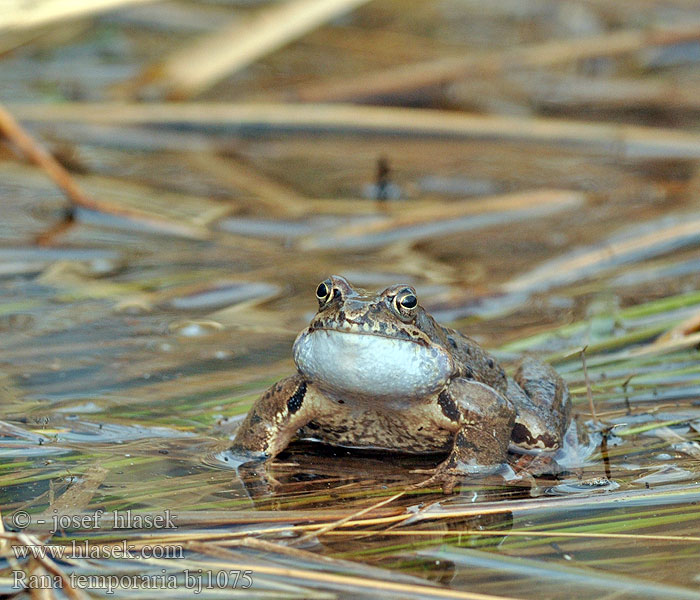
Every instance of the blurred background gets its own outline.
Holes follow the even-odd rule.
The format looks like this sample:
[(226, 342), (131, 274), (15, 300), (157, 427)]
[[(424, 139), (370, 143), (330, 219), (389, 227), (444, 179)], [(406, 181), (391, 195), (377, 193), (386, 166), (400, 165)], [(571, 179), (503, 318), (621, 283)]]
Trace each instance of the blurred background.
[[(598, 417), (609, 424), (673, 423), (665, 437), (645, 437), (630, 429), (622, 451), (591, 463), (579, 477), (599, 475), (624, 491), (697, 479), (698, 424), (700, 275), (700, 8), (694, 0), (279, 0), (34, 0), (4, 0), (0, 16), (0, 382), (8, 469), (0, 477), (4, 510), (45, 507), (70, 484), (68, 473), (93, 473), (86, 506), (168, 506), (174, 497), (183, 510), (242, 508), (248, 497), (214, 456), (228, 441), (214, 429), (222, 420), (239, 418), (267, 385), (292, 372), (291, 342), (315, 310), (314, 288), (332, 272), (371, 290), (402, 281), (416, 286), (420, 303), (438, 319), (474, 337), (510, 365), (522, 351), (538, 351), (569, 379), (582, 420), (591, 419), (579, 353), (586, 346)], [(693, 552), (671, 567), (672, 554), (661, 548), (651, 571), (643, 560), (615, 563), (613, 569), (690, 586)], [(377, 489), (363, 463), (350, 463), (343, 475), (319, 458), (301, 468), (309, 480), (348, 482), (351, 490)], [(405, 474), (376, 462), (372, 475), (400, 485)], [(289, 483), (289, 499), (315, 492), (298, 477)], [(618, 559), (624, 551), (599, 548), (589, 560)], [(333, 501), (312, 496), (305, 506), (326, 506)], [(363, 507), (362, 493), (344, 502)], [(536, 579), (529, 593), (544, 598)], [(500, 591), (484, 579), (479, 590)], [(536, 551), (560, 556), (545, 544)]]
[[(92, 2), (46, 1), (8, 3), (1, 17), (0, 98), (8, 115), (55, 156), (54, 184), (23, 145), (11, 136), (1, 148), (4, 274), (21, 276), (8, 294), (24, 296), (40, 281), (39, 310), (7, 314), (9, 342), (26, 343), (27, 332), (53, 336), (68, 330), (73, 341), (109, 327), (130, 339), (124, 367), (143, 371), (144, 360), (132, 360), (151, 339), (134, 340), (125, 315), (164, 332), (206, 330), (207, 335), (190, 335), (175, 362), (188, 356), (225, 370), (260, 346), (267, 361), (284, 360), (291, 340), (313, 310), (314, 284), (334, 272), (370, 289), (401, 281), (417, 285), (422, 303), (437, 315), (496, 345), (601, 312), (612, 317), (626, 305), (697, 289), (700, 210), (698, 206), (700, 13), (694, 2), (508, 1), (493, 5), (465, 0), (181, 1), (103, 0)], [(30, 380), (64, 389), (67, 372), (92, 372), (71, 384), (94, 389), (96, 378), (111, 386), (126, 374), (88, 352), (68, 360), (43, 356), (25, 367)], [(155, 377), (164, 362), (176, 373), (172, 355), (145, 353)], [(63, 366), (53, 375), (43, 370), (54, 359)], [(64, 301), (44, 306), (46, 293)]]

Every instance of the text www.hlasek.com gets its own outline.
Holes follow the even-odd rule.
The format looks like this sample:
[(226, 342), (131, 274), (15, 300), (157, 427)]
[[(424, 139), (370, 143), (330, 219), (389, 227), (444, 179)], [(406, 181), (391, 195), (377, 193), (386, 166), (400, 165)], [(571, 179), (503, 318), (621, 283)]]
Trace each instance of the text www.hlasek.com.
[(184, 558), (183, 546), (177, 545), (140, 545), (128, 544), (127, 540), (123, 540), (117, 544), (105, 545), (90, 544), (88, 540), (81, 541), (73, 540), (69, 544), (63, 545), (40, 544), (12, 545), (13, 556), (18, 559), (35, 558), (39, 559), (52, 558), (60, 560), (66, 558), (115, 559), (137, 559), (141, 558), (168, 559)]

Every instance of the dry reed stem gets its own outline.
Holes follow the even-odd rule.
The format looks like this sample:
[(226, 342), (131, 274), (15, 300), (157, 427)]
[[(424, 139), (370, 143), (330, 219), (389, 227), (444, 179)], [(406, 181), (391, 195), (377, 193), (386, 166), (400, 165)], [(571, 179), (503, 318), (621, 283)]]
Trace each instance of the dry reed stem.
[(357, 101), (385, 98), (449, 83), (462, 78), (492, 76), (507, 70), (518, 70), (564, 64), (578, 60), (597, 57), (618, 55), (643, 49), (648, 47), (670, 45), (700, 38), (700, 25), (680, 25), (675, 27), (641, 30), (623, 31), (587, 38), (550, 41), (534, 45), (472, 55), (445, 58), (393, 68), (358, 76), (354, 79), (323, 83), (297, 89), (297, 96), (301, 101), (320, 102)]
[(75, 224), (75, 218), (72, 211), (68, 210), (65, 215), (63, 220), (58, 221), (52, 226), (38, 234), (35, 239), (36, 244), (40, 246), (47, 246), (51, 245), (60, 237), (71, 229)]
[(303, 35), (327, 21), (370, 1), (366, 0), (289, 0), (261, 10), (252, 21), (243, 23), (238, 19), (216, 32), (196, 41), (188, 47), (180, 49), (162, 61), (147, 68), (139, 79), (141, 83), (160, 81), (168, 88), (170, 98), (182, 99), (190, 98), (207, 90), (223, 78), (243, 69), (255, 61)]
[(664, 158), (700, 158), (700, 134), (672, 129), (597, 122), (584, 122), (556, 119), (465, 114), (448, 111), (350, 105), (274, 104), (245, 103), (239, 104), (213, 103), (169, 104), (155, 103), (144, 104), (126, 103), (67, 103), (48, 107), (44, 105), (15, 105), (12, 111), (22, 119), (33, 122), (67, 122), (132, 125), (137, 124), (220, 126), (235, 128), (239, 134), (276, 132), (398, 135), (416, 138), (431, 137), (450, 139), (481, 139), (564, 145), (579, 145), (619, 157)]
[[(51, 573), (60, 577), (62, 581), (62, 592), (71, 600), (87, 600), (88, 596), (81, 590), (73, 587), (70, 579), (64, 571), (51, 559), (47, 557), (33, 557), (42, 567)], [(14, 534), (16, 541), (25, 546), (39, 546), (43, 544), (37, 537), (23, 533)]]
[[(236, 548), (246, 548), (263, 551), (269, 554), (277, 554), (315, 563), (327, 568), (346, 568), (358, 571), (368, 576), (375, 576), (379, 578), (385, 578), (390, 574), (382, 568), (325, 555), (311, 551), (288, 546), (266, 540), (246, 536), (240, 539), (221, 542), (213, 542), (222, 546), (229, 545)], [(403, 579), (408, 583), (415, 582), (420, 585), (424, 581), (413, 576), (400, 574), (395, 572), (390, 575), (397, 580)], [(201, 539), (198, 534), (194, 534), (195, 541)]]
[(685, 220), (631, 238), (604, 244), (604, 246), (585, 251), (572, 257), (547, 263), (503, 285), (503, 291), (510, 293), (527, 291), (537, 289), (545, 289), (554, 285), (573, 282), (588, 277), (594, 272), (613, 266), (627, 255), (638, 255), (640, 260), (662, 251), (670, 245), (684, 238), (694, 239), (700, 230), (700, 216), (694, 218), (687, 216)]
[[(299, 247), (303, 250), (332, 246), (351, 247), (370, 247), (376, 245), (386, 245), (387, 241), (382, 239), (382, 234), (393, 232), (399, 233), (406, 240), (428, 237), (445, 234), (445, 230), (441, 231), (422, 232), (414, 227), (422, 225), (444, 223), (447, 230), (451, 222), (461, 217), (503, 213), (519, 214), (527, 210), (532, 210), (533, 219), (545, 208), (552, 210), (577, 207), (584, 203), (585, 195), (576, 191), (542, 189), (538, 190), (491, 196), (449, 203), (435, 203), (419, 204), (412, 207), (401, 206), (388, 206), (379, 214), (386, 214), (386, 218), (363, 222), (352, 225), (342, 224), (336, 228), (309, 235), (302, 238)], [(464, 228), (472, 228), (471, 224), (465, 223)]]
[[(599, 77), (543, 74), (532, 77), (510, 78), (508, 83), (527, 95), (534, 104), (542, 106), (564, 106), (572, 110), (583, 106), (601, 110), (626, 110), (643, 107), (667, 111), (671, 109), (694, 111), (700, 110), (700, 87), (689, 82), (660, 79), (656, 80), (625, 78), (603, 78)], [(450, 101), (470, 98), (470, 83), (452, 85), (450, 92)]]
[(683, 536), (644, 534), (607, 533), (583, 532), (549, 531), (505, 530), (461, 530), (457, 529), (444, 531), (408, 530), (393, 530), (389, 531), (363, 530), (334, 531), (324, 532), (323, 535), (336, 536), (380, 536), (419, 537), (423, 536), (448, 537), (464, 535), (475, 536), (514, 537), (563, 538), (624, 540), (633, 541), (663, 541), (683, 543), (693, 543), (700, 542), (700, 536)]
[[(419, 536), (449, 537), (455, 535), (537, 537), (579, 538), (639, 540), (676, 542), (680, 543), (699, 542), (700, 537), (696, 536), (649, 534), (582, 532), (528, 530), (461, 530), (433, 531), (405, 529), (357, 529), (355, 523), (344, 523), (340, 531), (332, 530), (322, 531), (318, 524), (295, 525), (237, 532), (214, 532), (166, 535), (154, 537), (148, 536), (145, 540), (129, 539), (129, 543), (138, 549), (144, 545), (160, 544), (165, 545), (176, 545), (180, 542), (194, 541), (207, 542), (221, 546), (233, 545), (278, 552), (289, 555), (297, 555), (306, 551), (251, 537), (255, 535), (275, 535), (307, 531), (310, 538), (322, 535), (351, 537)], [(312, 554), (319, 560), (327, 557)], [(108, 542), (99, 546), (111, 546)]]
[(417, 203), (411, 206), (387, 206), (385, 212), (390, 215), (390, 220), (383, 222), (372, 222), (349, 227), (343, 227), (343, 231), (349, 234), (380, 232), (397, 227), (408, 226), (441, 220), (450, 220), (469, 215), (478, 215), (489, 212), (505, 212), (526, 209), (549, 204), (569, 203), (580, 204), (585, 198), (585, 194), (572, 190), (539, 189), (533, 190), (488, 196), (447, 203), (441, 202), (429, 203), (422, 205)]
[(352, 520), (362, 516), (395, 500), (405, 495), (406, 491), (403, 491), (361, 510), (346, 516), (334, 522), (328, 523), (317, 530), (306, 534), (294, 542), (300, 544), (307, 542), (317, 536), (342, 526)]
[[(13, 144), (32, 162), (42, 169), (55, 184), (61, 189), (72, 204), (86, 209), (134, 219), (170, 233), (201, 239), (208, 237), (208, 233), (205, 228), (165, 220), (136, 209), (121, 206), (109, 201), (97, 201), (89, 198), (66, 169), (47, 151), (35, 140), (31, 137), (6, 108), (0, 105), (0, 133)], [(38, 236), (37, 241), (40, 245), (48, 243), (72, 226), (73, 221), (72, 212), (66, 219)], [(219, 209), (216, 217), (221, 216), (223, 209)]]
[(588, 374), (585, 353), (588, 346), (585, 346), (580, 352), (581, 359), (583, 372), (586, 386), (586, 392), (589, 405), (590, 412), (595, 423), (598, 424), (600, 423), (595, 408), (593, 400), (590, 379)]
[[(57, 598), (52, 587), (48, 587), (28, 586), (27, 591), (31, 600), (57, 600)], [(44, 581), (41, 579), (49, 576), (46, 570), (37, 559), (32, 558), (31, 557), (25, 570), (30, 578), (36, 578), (37, 581)]]
[[(407, 521), (411, 522), (438, 521), (489, 514), (516, 513), (559, 510), (567, 512), (574, 509), (607, 504), (618, 507), (630, 502), (636, 504), (646, 498), (654, 499), (664, 497), (668, 499), (678, 496), (675, 503), (686, 503), (697, 498), (697, 486), (685, 486), (663, 491), (635, 490), (627, 492), (613, 492), (603, 495), (582, 495), (582, 497), (482, 502), (467, 507), (441, 508), (437, 511), (425, 511), (418, 513), (405, 513), (367, 519), (351, 520), (336, 526), (335, 516), (320, 514), (316, 511), (291, 511), (287, 513), (269, 515), (259, 512), (233, 518), (227, 512), (227, 517), (217, 514), (215, 519), (197, 519), (198, 513), (193, 513), (190, 520), (184, 513), (178, 513), (178, 526), (190, 525), (198, 527), (250, 523), (306, 521), (305, 525), (287, 525), (264, 527), (237, 532), (225, 531), (216, 531), (197, 533), (165, 534), (142, 541), (132, 540), (137, 546), (142, 543), (154, 543), (173, 544), (194, 539), (212, 541), (220, 544), (247, 536), (309, 531), (316, 536), (319, 529), (326, 526), (322, 523), (308, 523), (309, 520), (333, 518), (333, 525), (343, 529), (359, 528), (362, 534), (370, 532), (381, 536), (388, 530), (362, 530), (363, 527), (400, 524)], [(690, 541), (686, 536), (661, 536), (670, 541)], [(589, 534), (578, 533), (573, 537), (581, 537)], [(609, 534), (595, 533), (596, 538)], [(1, 538), (17, 534), (0, 534)], [(353, 529), (349, 534), (357, 533), (359, 529)], [(522, 535), (533, 533), (524, 531)], [(551, 532), (541, 532), (543, 536)], [(625, 534), (612, 534), (618, 537)], [(562, 536), (568, 532), (559, 532)], [(108, 519), (105, 526), (109, 527)]]
[(657, 338), (654, 343), (657, 344), (664, 344), (683, 339), (690, 335), (700, 331), (700, 312), (686, 319)]
[[(294, 190), (264, 175), (258, 170), (247, 164), (229, 157), (224, 158), (212, 153), (193, 153), (188, 156), (188, 160), (199, 169), (215, 176), (217, 180), (238, 189), (243, 190), (255, 196), (254, 202), (249, 203), (251, 207), (258, 210), (263, 209), (274, 215), (297, 216), (306, 213), (309, 209), (305, 202), (305, 198)], [(237, 202), (245, 201), (237, 197)]]
[(46, 29), (40, 27), (27, 31), (22, 31), (2, 33), (0, 40), (0, 57), (16, 49), (34, 42), (47, 35)]
[(95, 203), (86, 196), (70, 175), (56, 159), (28, 134), (7, 109), (0, 105), (0, 132), (12, 143), (31, 161), (45, 171), (58, 187), (60, 187), (71, 202), (84, 207), (94, 209)]
[[(74, 206), (139, 222), (159, 232), (194, 239), (207, 239), (212, 234), (207, 227), (212, 221), (226, 215), (231, 211), (230, 207), (206, 198), (168, 192), (106, 176), (86, 175), (74, 177), (69, 175), (71, 181), (87, 200), (81, 199), (77, 202), (70, 198)], [(75, 211), (70, 210), (65, 220), (57, 223), (52, 228), (38, 236), (37, 240), (49, 242), (54, 240), (56, 236), (70, 227), (75, 217)], [(22, 165), (9, 163), (0, 165), (0, 176), (29, 177), (34, 174), (32, 169)], [(91, 190), (91, 196), (87, 196), (83, 188)], [(199, 206), (198, 212), (192, 209), (195, 203)]]
[(29, 2), (22, 0), (4, 0), (2, 11), (0, 11), (0, 31), (9, 30), (19, 30), (41, 26), (63, 20), (88, 17), (96, 13), (101, 12), (139, 3), (153, 2), (154, 0), (36, 0)]
[(658, 355), (665, 354), (694, 347), (700, 345), (700, 332), (690, 334), (680, 338), (671, 339), (660, 341), (656, 341), (639, 348), (630, 351), (619, 357), (636, 357)]
[[(5, 538), (0, 537), (0, 555), (4, 554), (6, 550), (7, 544), (7, 542)], [(4, 523), (2, 517), (2, 511), (0, 511), (0, 536), (1, 536), (6, 533), (6, 531), (4, 527)]]
[[(620, 507), (628, 503), (644, 506), (643, 499), (651, 499), (655, 504), (663, 497), (668, 503), (685, 503), (697, 499), (700, 486), (675, 486), (671, 489), (655, 490), (634, 490), (623, 492), (611, 492), (604, 495), (584, 495), (568, 498), (541, 498), (482, 502), (463, 507), (446, 508), (440, 507), (436, 511), (428, 510), (417, 513), (407, 513), (403, 507), (398, 515), (396, 511), (381, 517), (352, 520), (338, 526), (344, 528), (358, 528), (399, 523), (405, 521), (415, 522), (436, 521), (490, 514), (513, 513), (521, 514), (532, 511), (570, 511), (577, 508), (605, 505)], [(234, 539), (238, 537), (271, 533), (316, 529), (326, 526), (323, 522), (331, 519), (333, 523), (346, 516), (340, 511), (292, 511), (269, 512), (263, 511), (229, 511), (224, 514), (210, 511), (178, 512), (178, 527), (203, 527), (239, 525), (243, 524), (286, 523), (281, 526), (263, 527), (253, 530), (248, 529), (239, 533), (216, 531), (200, 534), (209, 540)], [(191, 540), (194, 535), (190, 533), (158, 535), (156, 539), (149, 535), (149, 543), (161, 542), (168, 543)], [(36, 529), (50, 531), (52, 513), (39, 513), (34, 515), (35, 520), (44, 518), (46, 522), (44, 526), (33, 525)], [(103, 521), (104, 528), (114, 527), (110, 519), (112, 513), (105, 513)], [(286, 525), (291, 521), (303, 521), (305, 525)], [(8, 539), (18, 534), (0, 534), (0, 538)]]
[[(217, 558), (232, 560), (236, 569), (241, 571), (250, 570), (257, 574), (268, 574), (320, 584), (328, 584), (345, 587), (352, 586), (358, 588), (371, 589), (379, 596), (380, 592), (391, 592), (438, 598), (444, 598), (464, 600), (516, 600), (512, 598), (453, 590), (430, 585), (409, 584), (387, 581), (371, 578), (366, 578), (322, 572), (317, 570), (292, 567), (280, 567), (255, 563), (246, 564), (242, 562), (238, 554), (217, 546), (213, 546), (198, 542), (192, 542), (186, 545), (190, 549), (205, 555)], [(217, 563), (218, 568), (225, 566)]]

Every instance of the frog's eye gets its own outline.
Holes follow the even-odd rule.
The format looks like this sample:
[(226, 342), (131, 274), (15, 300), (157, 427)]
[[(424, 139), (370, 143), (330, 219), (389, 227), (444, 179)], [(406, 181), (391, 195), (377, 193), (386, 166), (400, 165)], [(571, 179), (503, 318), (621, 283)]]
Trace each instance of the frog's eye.
[(316, 296), (319, 301), (322, 301), (327, 299), (330, 293), (330, 289), (326, 282), (321, 282), (318, 286), (316, 290)]
[(414, 291), (410, 288), (406, 288), (397, 293), (393, 300), (394, 306), (396, 310), (400, 315), (407, 316), (411, 316), (414, 312), (418, 305), (417, 298)]
[(409, 310), (415, 308), (417, 305), (417, 299), (415, 295), (411, 294), (406, 294), (408, 295), (403, 296), (399, 301), (402, 307)]
[(332, 283), (329, 279), (319, 284), (316, 290), (316, 296), (318, 301), (321, 306), (330, 300), (332, 292)]

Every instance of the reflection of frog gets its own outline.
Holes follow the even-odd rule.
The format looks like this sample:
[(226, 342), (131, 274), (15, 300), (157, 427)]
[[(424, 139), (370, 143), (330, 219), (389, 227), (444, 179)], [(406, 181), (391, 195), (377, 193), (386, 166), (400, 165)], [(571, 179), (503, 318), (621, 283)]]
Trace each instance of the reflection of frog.
[(263, 458), (272, 457), (281, 452), (295, 435), (341, 446), (375, 448), (415, 453), (443, 452), (449, 454), (429, 481), (442, 484), (446, 493), (451, 492), (459, 475), (493, 470), (505, 460), (509, 446), (516, 452), (557, 450), (570, 419), (570, 397), (565, 383), (551, 367), (531, 358), (524, 359), (513, 378), (509, 378), (493, 358), (474, 341), (460, 333), (439, 325), (418, 303), (415, 290), (407, 285), (394, 285), (375, 295), (353, 287), (343, 277), (332, 276), (316, 288), (319, 310), (307, 328), (297, 336), (293, 351), (298, 373), (275, 384), (256, 401), (237, 433), (231, 451)]

